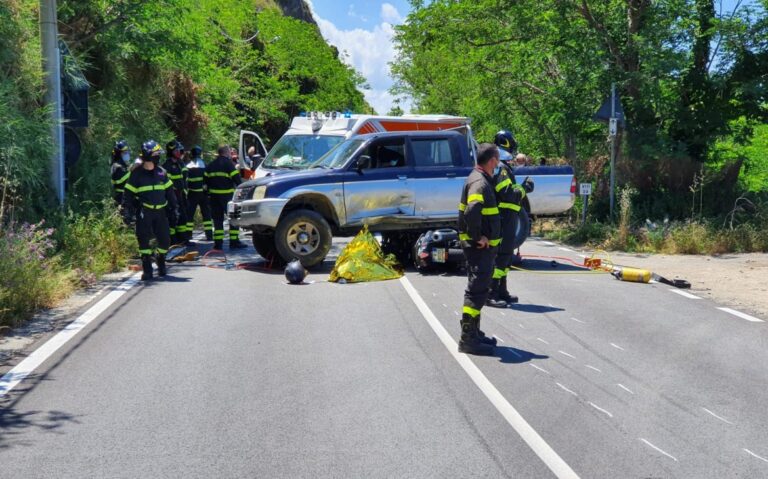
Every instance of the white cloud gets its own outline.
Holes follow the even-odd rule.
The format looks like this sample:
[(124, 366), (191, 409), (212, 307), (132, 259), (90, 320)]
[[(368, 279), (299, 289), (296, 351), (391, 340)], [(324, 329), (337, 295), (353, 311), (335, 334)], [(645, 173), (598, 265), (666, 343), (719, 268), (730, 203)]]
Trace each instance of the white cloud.
[(350, 4), (348, 10), (347, 15), (353, 18), (356, 18), (360, 20), (364, 23), (368, 23), (368, 17), (365, 16), (356, 12), (354, 8), (354, 4)]
[[(310, 8), (323, 36), (329, 44), (335, 45), (340, 52), (342, 60), (353, 67), (364, 76), (371, 88), (363, 92), (367, 101), (380, 114), (386, 114), (391, 108), (395, 97), (387, 91), (393, 84), (388, 63), (394, 60), (395, 52), (393, 41), (394, 32), (393, 24), (402, 23), (403, 19), (396, 8), (387, 2), (382, 5), (380, 16), (382, 21), (369, 30), (358, 28), (343, 31), (331, 22), (318, 16), (313, 7), (311, 1), (306, 1)], [(408, 104), (404, 103), (401, 108), (406, 109)], [(350, 7), (349, 14), (353, 14), (354, 10)]]

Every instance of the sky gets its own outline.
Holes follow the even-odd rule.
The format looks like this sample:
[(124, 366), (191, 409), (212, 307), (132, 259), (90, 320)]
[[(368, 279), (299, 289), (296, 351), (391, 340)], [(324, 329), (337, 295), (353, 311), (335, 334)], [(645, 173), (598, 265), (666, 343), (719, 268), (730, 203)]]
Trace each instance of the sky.
[[(343, 59), (365, 77), (371, 88), (363, 92), (366, 99), (379, 114), (386, 114), (390, 109), (395, 98), (389, 91), (393, 83), (390, 73), (388, 63), (394, 60), (396, 54), (392, 41), (394, 32), (393, 27), (404, 22), (410, 10), (410, 6), (407, 0), (357, 0), (344, 2), (339, 0), (305, 0), (312, 10), (321, 32), (327, 42), (335, 46), (344, 55)], [(758, 0), (716, 0), (715, 6), (718, 10), (721, 4), (724, 12), (732, 11), (735, 5), (756, 4)], [(401, 106), (407, 113), (410, 105), (407, 100)]]

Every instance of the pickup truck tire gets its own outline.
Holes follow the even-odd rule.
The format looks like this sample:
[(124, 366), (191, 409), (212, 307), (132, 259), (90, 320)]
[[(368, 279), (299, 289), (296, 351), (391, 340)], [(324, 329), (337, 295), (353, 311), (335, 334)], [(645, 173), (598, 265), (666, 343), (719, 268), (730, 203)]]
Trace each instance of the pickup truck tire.
[(529, 214), (526, 208), (522, 208), (519, 214), (518, 221), (517, 230), (515, 238), (513, 242), (513, 249), (519, 248), (526, 240), (530, 234), (531, 223)]
[(290, 212), (280, 220), (275, 231), (275, 246), (280, 256), (287, 262), (297, 259), (306, 267), (314, 266), (322, 262), (330, 249), (332, 240), (332, 232), (330, 226), (323, 216), (313, 210), (300, 209)]
[(259, 255), (268, 260), (276, 258), (277, 250), (275, 246), (274, 234), (269, 234), (257, 233), (256, 231), (252, 231), (252, 240), (254, 248)]

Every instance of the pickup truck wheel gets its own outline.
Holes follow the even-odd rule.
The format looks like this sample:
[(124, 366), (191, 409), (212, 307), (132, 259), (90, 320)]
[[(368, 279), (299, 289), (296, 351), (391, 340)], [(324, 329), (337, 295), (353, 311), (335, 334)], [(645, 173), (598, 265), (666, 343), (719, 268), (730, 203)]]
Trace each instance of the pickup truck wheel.
[(517, 249), (523, 244), (530, 234), (531, 223), (530, 218), (528, 211), (524, 208), (522, 208), (519, 213), (517, 225), (517, 229), (514, 242), (513, 243), (513, 249)]
[(331, 228), (323, 216), (314, 211), (302, 209), (288, 213), (278, 224), (275, 233), (275, 245), (280, 256), (287, 262), (297, 259), (306, 267), (310, 267), (322, 262), (330, 249), (332, 238)]
[(277, 254), (277, 250), (275, 246), (274, 234), (265, 234), (252, 231), (252, 242), (257, 253), (261, 256), (266, 259), (274, 258)]

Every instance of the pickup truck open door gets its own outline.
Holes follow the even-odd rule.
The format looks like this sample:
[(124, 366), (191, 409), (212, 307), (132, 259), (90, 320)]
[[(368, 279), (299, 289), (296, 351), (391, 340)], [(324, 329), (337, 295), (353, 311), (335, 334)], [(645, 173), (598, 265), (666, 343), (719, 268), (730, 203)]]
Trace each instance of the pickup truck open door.
[[(266, 156), (268, 152), (262, 140), (258, 134), (254, 132), (246, 130), (241, 130), (240, 132), (238, 154), (239, 159), (238, 162), (241, 169), (245, 169), (247, 166), (244, 161), (248, 151), (251, 146), (256, 147), (256, 154), (260, 159), (258, 160), (259, 164)], [(250, 168), (254, 170), (257, 168), (258, 164), (253, 164)]]

